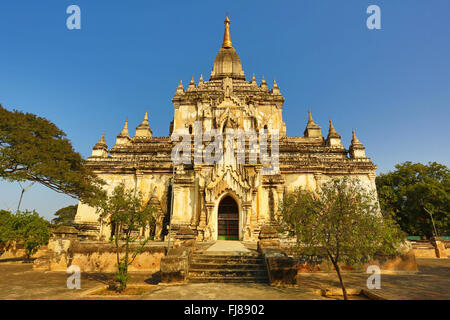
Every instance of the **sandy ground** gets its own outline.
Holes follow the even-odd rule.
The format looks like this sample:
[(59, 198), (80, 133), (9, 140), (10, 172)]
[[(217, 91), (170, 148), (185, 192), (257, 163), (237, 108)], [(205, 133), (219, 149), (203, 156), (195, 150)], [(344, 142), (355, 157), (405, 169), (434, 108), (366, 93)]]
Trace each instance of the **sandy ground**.
[[(216, 283), (165, 285), (160, 283), (159, 274), (143, 273), (131, 273), (131, 284), (152, 285), (151, 290), (138, 297), (122, 297), (128, 299), (167, 300), (307, 300), (319, 300), (324, 298), (317, 293), (317, 289), (324, 288), (340, 287), (337, 278), (334, 274), (301, 274), (299, 286), (293, 287), (278, 287), (261, 284), (220, 284)], [(53, 272), (33, 271), (31, 265), (18, 262), (0, 262), (0, 299), (58, 299), (99, 299), (99, 297), (87, 296), (86, 292), (106, 284), (113, 278), (114, 274), (90, 273), (82, 273), (81, 280), (81, 290), (69, 290), (66, 285), (68, 274), (61, 272)], [(450, 259), (417, 259), (420, 272), (416, 274), (395, 275), (387, 274), (381, 274), (381, 289), (372, 291), (385, 298), (390, 299), (450, 299)], [(367, 274), (345, 274), (344, 280), (349, 288), (366, 288)]]

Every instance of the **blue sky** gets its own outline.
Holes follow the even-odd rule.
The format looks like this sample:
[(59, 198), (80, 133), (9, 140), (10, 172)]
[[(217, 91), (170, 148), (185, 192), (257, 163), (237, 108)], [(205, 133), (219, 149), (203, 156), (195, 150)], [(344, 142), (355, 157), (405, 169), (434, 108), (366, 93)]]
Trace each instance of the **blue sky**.
[[(418, 1), (338, 0), (280, 1), (126, 1), (74, 0), (34, 1), (12, 0), (0, 2), (0, 102), (4, 107), (34, 113), (49, 119), (65, 132), (77, 151), (86, 158), (104, 131), (108, 146), (113, 145), (125, 119), (129, 119), (130, 135), (142, 120), (145, 110), (149, 110), (150, 124), (155, 136), (167, 136), (173, 113), (171, 100), (181, 77), (186, 87), (193, 75), (197, 83), (201, 72), (207, 80), (222, 42), (225, 12), (230, 12), (232, 42), (241, 58), (247, 79), (255, 72), (258, 83), (263, 75), (271, 88), (274, 76), (285, 98), (284, 114), (288, 135), (299, 136), (303, 134), (309, 107), (326, 137), (330, 118), (347, 148), (351, 139), (351, 132), (354, 128), (368, 155), (378, 166), (378, 173), (393, 170), (395, 164), (406, 161), (421, 162), (435, 161), (449, 165), (450, 67), (450, 2), (446, 0)], [(77, 201), (35, 184), (25, 193), (21, 209), (33, 209), (50, 219), (56, 210)], [(21, 189), (17, 183), (0, 182), (0, 208), (16, 208)], [(81, 9), (81, 30), (67, 30), (66, 25), (66, 7), (76, 3)], [(370, 30), (366, 28), (367, 6), (375, 4), (381, 8), (381, 30)]]

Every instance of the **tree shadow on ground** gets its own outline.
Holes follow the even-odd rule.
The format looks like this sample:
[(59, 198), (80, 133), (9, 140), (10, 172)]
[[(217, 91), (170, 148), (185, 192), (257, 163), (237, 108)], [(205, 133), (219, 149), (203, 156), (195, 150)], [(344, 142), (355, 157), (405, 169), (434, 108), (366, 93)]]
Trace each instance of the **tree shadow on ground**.
[(161, 282), (161, 274), (159, 270), (158, 272), (156, 272), (149, 278), (144, 280), (145, 283), (150, 284), (156, 285), (157, 284)]
[(109, 285), (114, 282), (114, 280), (115, 274), (111, 273), (82, 273), (82, 279), (89, 280), (91, 280), (102, 283), (106, 285)]

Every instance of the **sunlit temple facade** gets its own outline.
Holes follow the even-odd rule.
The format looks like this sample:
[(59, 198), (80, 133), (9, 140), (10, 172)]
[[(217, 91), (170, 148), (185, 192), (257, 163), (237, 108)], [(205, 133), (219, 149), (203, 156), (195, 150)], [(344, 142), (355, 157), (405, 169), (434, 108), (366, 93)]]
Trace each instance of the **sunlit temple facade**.
[[(166, 240), (169, 228), (171, 233), (188, 226), (195, 234), (198, 241), (224, 239), (233, 240), (256, 241), (262, 226), (272, 223), (284, 195), (300, 187), (315, 191), (321, 182), (332, 177), (349, 176), (359, 179), (368, 189), (376, 193), (375, 181), (376, 167), (365, 154), (365, 148), (353, 133), (353, 138), (348, 149), (342, 145), (341, 138), (330, 121), (327, 137), (322, 136), (322, 128), (315, 123), (310, 112), (305, 112), (306, 127), (302, 136), (287, 137), (282, 111), (285, 100), (275, 80), (270, 88), (264, 79), (258, 84), (254, 75), (247, 81), (241, 61), (231, 41), (230, 32), (230, 20), (226, 17), (223, 43), (214, 61), (209, 80), (204, 80), (202, 75), (196, 84), (193, 78), (186, 89), (180, 81), (172, 99), (174, 111), (173, 120), (170, 124), (170, 136), (162, 137), (153, 136), (147, 111), (141, 124), (137, 125), (134, 137), (130, 137), (127, 120), (112, 149), (108, 147), (103, 136), (93, 149), (92, 154), (87, 160), (87, 165), (104, 181), (109, 192), (122, 182), (129, 188), (141, 191), (147, 202), (157, 208), (154, 240)], [(243, 152), (235, 140), (230, 142), (223, 138), (223, 160), (213, 163), (193, 159), (197, 151), (201, 156), (209, 143), (195, 144), (194, 134), (199, 130), (204, 133), (213, 130), (224, 136), (230, 132), (255, 132), (258, 138), (255, 149), (258, 156), (264, 148), (272, 162), (250, 161), (253, 149), (246, 148)], [(112, 233), (108, 224), (100, 221), (98, 211), (80, 202), (75, 219), (76, 225), (83, 237), (106, 241)], [(177, 143), (172, 134), (181, 134), (192, 138), (188, 146), (192, 152), (188, 163), (173, 163), (172, 154)], [(261, 145), (262, 132), (268, 132), (268, 145)], [(236, 160), (239, 152), (244, 155), (244, 164)], [(245, 138), (245, 146), (249, 145), (249, 138)], [(276, 147), (272, 142), (279, 136)]]

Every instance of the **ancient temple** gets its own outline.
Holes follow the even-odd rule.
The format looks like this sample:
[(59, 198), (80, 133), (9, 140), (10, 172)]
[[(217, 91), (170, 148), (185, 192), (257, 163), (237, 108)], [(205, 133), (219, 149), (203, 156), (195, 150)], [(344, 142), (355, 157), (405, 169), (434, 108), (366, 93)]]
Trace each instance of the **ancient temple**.
[[(258, 85), (254, 75), (247, 81), (240, 59), (231, 41), (230, 32), (230, 20), (226, 17), (223, 43), (215, 59), (209, 80), (205, 81), (202, 75), (197, 83), (192, 79), (186, 89), (180, 81), (172, 100), (174, 109), (173, 120), (170, 125), (170, 137), (154, 137), (150, 127), (148, 112), (137, 127), (134, 137), (130, 137), (127, 120), (114, 145), (109, 149), (103, 136), (93, 149), (92, 154), (87, 160), (87, 164), (96, 174), (107, 182), (107, 190), (111, 191), (122, 182), (129, 188), (141, 191), (145, 196), (148, 203), (158, 208), (155, 240), (163, 240), (169, 232), (175, 232), (182, 227), (188, 227), (194, 232), (198, 241), (222, 239), (256, 241), (262, 226), (272, 223), (284, 194), (291, 192), (299, 187), (315, 190), (321, 181), (338, 176), (350, 176), (359, 179), (368, 189), (376, 192), (375, 181), (376, 167), (365, 154), (365, 148), (354, 135), (348, 150), (342, 145), (341, 138), (330, 120), (327, 138), (322, 137), (321, 127), (315, 123), (310, 111), (303, 136), (288, 137), (282, 115), (284, 99), (276, 81), (270, 89), (264, 78)], [(82, 236), (95, 239), (107, 239), (111, 233), (109, 226), (101, 222), (95, 209), (80, 202), (75, 221)], [(223, 153), (213, 152), (217, 161), (207, 161), (205, 155), (210, 145), (218, 142)], [(182, 139), (185, 143), (183, 161), (174, 161), (174, 150), (178, 148)], [(237, 131), (244, 135), (240, 142), (231, 135)]]

